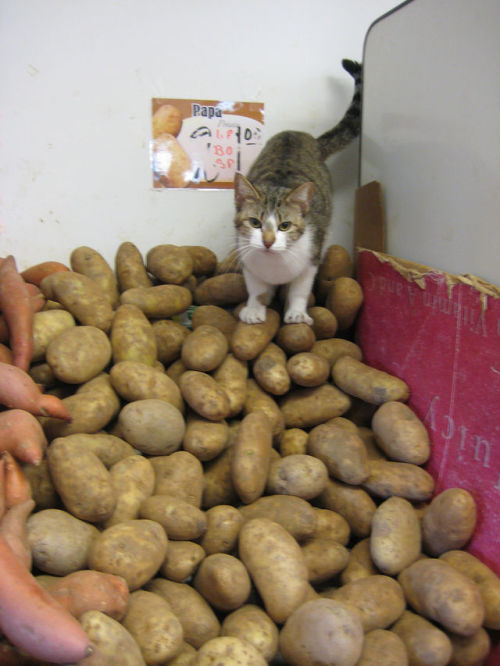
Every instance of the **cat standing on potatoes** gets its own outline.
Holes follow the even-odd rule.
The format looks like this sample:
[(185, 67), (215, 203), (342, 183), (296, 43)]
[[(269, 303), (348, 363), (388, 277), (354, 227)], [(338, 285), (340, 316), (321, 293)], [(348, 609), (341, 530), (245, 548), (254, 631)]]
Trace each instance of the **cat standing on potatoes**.
[(343, 59), (342, 66), (354, 77), (355, 89), (351, 103), (343, 118), (334, 128), (317, 138), (303, 132), (285, 131), (274, 136), (268, 141), (245, 177), (237, 172), (234, 183), (236, 215), (237, 251), (242, 264), (248, 299), (239, 316), (245, 323), (258, 323), (266, 320), (266, 307), (264, 302), (269, 303), (277, 286), (287, 284), (288, 291), (284, 317), (285, 323), (312, 323), (312, 319), (307, 313), (307, 302), (320, 261), (323, 243), (330, 221), (332, 209), (332, 190), (329, 171), (325, 163), (326, 158), (347, 146), (360, 133), (362, 69), (361, 64)]

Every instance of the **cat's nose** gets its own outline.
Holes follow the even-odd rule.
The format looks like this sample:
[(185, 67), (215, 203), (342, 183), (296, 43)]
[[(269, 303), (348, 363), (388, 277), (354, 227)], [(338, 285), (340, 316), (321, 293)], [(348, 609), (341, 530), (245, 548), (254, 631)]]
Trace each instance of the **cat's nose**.
[(265, 230), (262, 236), (262, 239), (264, 246), (268, 249), (272, 246), (275, 240), (275, 236), (274, 233)]
[(272, 239), (265, 239), (263, 242), (264, 246), (268, 249), (273, 245), (274, 240)]

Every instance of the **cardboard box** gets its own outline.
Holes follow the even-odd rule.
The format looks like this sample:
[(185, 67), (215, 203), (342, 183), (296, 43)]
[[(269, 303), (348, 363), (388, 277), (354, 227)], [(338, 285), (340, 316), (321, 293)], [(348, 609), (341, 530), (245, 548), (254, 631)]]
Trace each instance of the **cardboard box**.
[[(393, 257), (381, 251), (385, 236), (381, 191), (378, 183), (370, 183), (357, 191), (355, 213), (355, 240), (357, 247), (357, 277), (364, 291), (364, 303), (357, 323), (356, 336), (368, 364), (402, 378), (410, 387), (409, 405), (427, 426), (432, 444), (432, 455), (425, 468), (435, 477), (437, 493), (451, 487), (460, 487), (469, 491), (477, 502), (478, 518), (476, 531), (467, 549), (500, 575), (500, 288), (471, 276), (458, 276)], [(488, 662), (489, 666), (500, 665), (500, 647), (498, 644)]]

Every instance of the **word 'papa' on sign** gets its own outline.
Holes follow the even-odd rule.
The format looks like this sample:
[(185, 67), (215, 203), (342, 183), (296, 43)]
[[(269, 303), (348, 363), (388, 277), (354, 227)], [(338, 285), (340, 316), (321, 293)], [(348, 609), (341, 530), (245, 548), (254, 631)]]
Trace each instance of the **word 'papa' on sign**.
[(232, 188), (235, 171), (246, 173), (262, 148), (264, 140), (263, 132), (264, 104), (254, 102), (234, 102), (153, 98), (152, 103), (152, 125), (151, 160), (154, 188), (192, 188), (199, 189)]

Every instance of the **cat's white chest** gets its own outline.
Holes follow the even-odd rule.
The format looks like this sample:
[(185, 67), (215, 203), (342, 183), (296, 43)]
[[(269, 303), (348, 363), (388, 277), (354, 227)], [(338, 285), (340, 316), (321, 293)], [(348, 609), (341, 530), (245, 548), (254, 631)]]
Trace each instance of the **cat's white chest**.
[(262, 246), (247, 247), (242, 258), (245, 267), (257, 277), (267, 283), (273, 285), (277, 285), (289, 283), (311, 265), (311, 231), (307, 226), (304, 232), (297, 241), (288, 248), (278, 246), (267, 249)]

